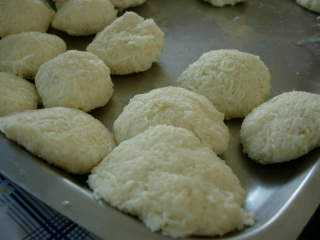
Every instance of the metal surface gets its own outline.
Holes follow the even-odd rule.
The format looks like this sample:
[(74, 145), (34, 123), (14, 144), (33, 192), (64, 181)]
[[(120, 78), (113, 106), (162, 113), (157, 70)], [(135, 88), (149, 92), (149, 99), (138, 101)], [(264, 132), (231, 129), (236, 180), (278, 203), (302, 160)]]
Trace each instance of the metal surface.
[[(166, 44), (160, 62), (144, 73), (118, 77), (114, 76), (115, 94), (110, 103), (105, 107), (92, 112), (110, 128), (123, 107), (133, 95), (161, 86), (174, 85), (178, 75), (204, 52), (213, 49), (234, 48), (260, 55), (272, 72), (272, 95), (294, 89), (320, 93), (320, 46), (312, 40), (320, 31), (315, 14), (306, 11), (289, 0), (279, 0), (251, 1), (247, 4), (219, 9), (197, 0), (151, 0), (134, 10), (146, 17), (153, 17), (166, 34)], [(247, 192), (246, 208), (256, 215), (256, 224), (242, 231), (229, 234), (223, 238), (231, 240), (254, 239), (295, 239), (320, 202), (320, 174), (319, 149), (302, 158), (291, 162), (269, 166), (263, 166), (256, 164), (241, 154), (241, 147), (239, 143), (239, 134), (240, 120), (227, 122), (233, 137), (229, 149), (223, 157), (239, 177)], [(51, 206), (101, 237), (108, 240), (142, 240), (169, 239), (156, 233), (152, 233), (137, 220), (93, 199), (86, 185), (86, 177), (73, 177), (51, 167), (0, 135), (0, 172)], [(93, 37), (75, 38), (59, 33), (68, 43), (69, 48), (84, 49)]]

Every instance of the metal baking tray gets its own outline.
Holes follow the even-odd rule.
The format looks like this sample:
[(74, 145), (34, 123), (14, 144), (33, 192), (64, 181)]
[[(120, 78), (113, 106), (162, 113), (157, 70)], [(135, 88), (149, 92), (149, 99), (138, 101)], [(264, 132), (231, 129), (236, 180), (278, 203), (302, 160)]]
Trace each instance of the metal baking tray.
[[(148, 0), (145, 4), (133, 9), (143, 16), (154, 18), (166, 34), (166, 43), (160, 62), (154, 65), (148, 72), (123, 76), (113, 76), (115, 87), (115, 93), (110, 103), (104, 107), (96, 110), (91, 113), (112, 129), (112, 123), (129, 99), (136, 94), (146, 92), (154, 88), (175, 84), (175, 80), (184, 69), (204, 52), (214, 49), (234, 48), (260, 55), (272, 71), (272, 96), (293, 89), (320, 93), (320, 47), (315, 40), (320, 29), (315, 14), (302, 9), (291, 0), (252, 0), (234, 7), (215, 8), (199, 0)], [(239, 138), (240, 119), (226, 122), (232, 134), (229, 150), (222, 156), (239, 177), (243, 185), (247, 190), (246, 208), (256, 215), (256, 224), (242, 231), (231, 233), (219, 239), (235, 240), (252, 239), (258, 240), (267, 239), (295, 239), (298, 235), (320, 202), (320, 173), (319, 150), (314, 151), (302, 158), (286, 163), (269, 166), (262, 166), (255, 163), (242, 154)], [(150, 232), (141, 222), (110, 207), (105, 203), (94, 200), (86, 183), (87, 176), (72, 176), (46, 164), (15, 144), (7, 140), (0, 133), (0, 172), (29, 192), (47, 204), (102, 238), (109, 240), (143, 240), (170, 239), (157, 233)], [(69, 49), (84, 49), (93, 37), (78, 38), (55, 32), (67, 41)]]

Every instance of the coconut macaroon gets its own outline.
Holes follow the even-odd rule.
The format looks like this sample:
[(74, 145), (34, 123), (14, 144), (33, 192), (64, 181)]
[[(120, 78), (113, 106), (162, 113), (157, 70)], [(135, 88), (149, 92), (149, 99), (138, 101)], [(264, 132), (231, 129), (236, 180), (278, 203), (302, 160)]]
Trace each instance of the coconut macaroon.
[(226, 119), (245, 117), (251, 110), (262, 103), (268, 98), (271, 89), (270, 82), (270, 73), (268, 69), (258, 56), (236, 50), (215, 50), (203, 54), (197, 61), (192, 64), (179, 76), (178, 85), (205, 96), (212, 102), (219, 111), (225, 114)]
[(16, 142), (26, 148), (27, 150), (50, 163), (71, 173), (78, 174), (82, 174), (87, 173), (104, 158), (107, 154), (111, 152), (115, 144), (112, 136), (106, 127), (99, 121), (88, 114), (76, 109), (63, 108), (62, 107), (44, 109), (27, 111), (0, 118), (0, 131), (4, 133), (6, 137)]
[(66, 50), (66, 45), (64, 41), (57, 36), (51, 34), (36, 32), (24, 32), (26, 33), (21, 33), (7, 36), (0, 40), (0, 71), (9, 72), (17, 75), (23, 77), (29, 78), (33, 78), (36, 74), (40, 65), (55, 57)]
[(275, 163), (289, 161), (300, 157), (320, 145), (320, 95), (304, 92), (294, 91), (292, 92), (287, 92), (277, 96), (253, 110), (244, 120), (241, 129), (241, 142), (243, 145), (243, 151), (248, 154), (250, 158), (260, 163), (265, 164)]
[(36, 109), (38, 104), (38, 95), (35, 88), (34, 84), (29, 82), (24, 79), (10, 73), (0, 72), (0, 117), (16, 112), (20, 112), (25, 110), (29, 110)]
[(203, 0), (213, 5), (214, 6), (219, 7), (223, 7), (228, 5), (232, 5), (232, 6), (237, 4), (238, 3), (247, 1), (245, 0)]
[(63, 106), (66, 107), (77, 108), (87, 112), (95, 108), (106, 105), (113, 93), (113, 84), (110, 77), (110, 71), (103, 61), (93, 54), (88, 52), (70, 50), (47, 62), (41, 66), (35, 79), (35, 83), (40, 96), (45, 107)]
[(93, 53), (103, 60), (107, 66), (109, 66), (112, 74), (123, 75), (138, 72), (145, 71), (151, 67), (153, 62), (156, 62), (159, 58), (164, 42), (164, 34), (152, 19), (145, 20), (134, 12), (127, 12), (117, 19), (110, 25), (97, 35), (93, 41), (87, 48), (88, 51)]
[(68, 34), (77, 36), (94, 34), (102, 30), (114, 20), (117, 16), (117, 12), (112, 4), (109, 0), (68, 0), (59, 7), (57, 12), (53, 19), (52, 26), (57, 29), (63, 31), (67, 32)]
[(146, 0), (111, 0), (111, 1), (115, 7), (119, 8), (120, 9), (125, 9), (130, 7), (134, 7), (142, 4), (146, 2)]
[(113, 206), (123, 211), (137, 216), (153, 231), (160, 231), (164, 234), (174, 237), (181, 237), (189, 235), (208, 236), (220, 235), (237, 229), (241, 229), (245, 226), (253, 223), (252, 216), (242, 208), (245, 197), (245, 192), (238, 179), (229, 167), (209, 148), (202, 144), (198, 138), (189, 130), (170, 126), (159, 125), (150, 128), (137, 136), (123, 142), (112, 151), (93, 171), (88, 180), (89, 186), (93, 189), (96, 196), (103, 199)]
[(3, 37), (7, 35), (23, 32), (33, 31), (46, 32), (50, 24), (55, 12), (50, 8), (48, 4), (41, 0), (0, 0), (0, 37)]
[(299, 0), (295, 1), (301, 6), (312, 11), (320, 13), (320, 1), (318, 0)]
[(123, 111), (115, 121), (113, 126), (115, 137), (119, 143), (136, 135), (155, 125), (164, 124), (171, 125), (188, 129), (198, 136), (203, 144), (213, 149), (217, 154), (221, 154), (228, 148), (229, 138), (229, 132), (227, 126), (223, 123), (224, 115), (217, 110), (206, 97), (200, 95), (182, 88), (174, 87), (166, 87), (153, 90), (145, 94), (137, 95), (131, 99), (129, 104), (125, 107)]

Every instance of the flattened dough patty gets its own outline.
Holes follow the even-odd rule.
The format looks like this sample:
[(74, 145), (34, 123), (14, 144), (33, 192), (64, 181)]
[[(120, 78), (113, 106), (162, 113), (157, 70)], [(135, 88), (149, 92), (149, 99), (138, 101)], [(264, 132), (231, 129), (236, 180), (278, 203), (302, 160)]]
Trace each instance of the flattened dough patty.
[(180, 237), (190, 235), (201, 235), (206, 236), (221, 235), (236, 229), (241, 229), (245, 226), (253, 223), (252, 217), (242, 208), (244, 201), (245, 193), (238, 179), (229, 167), (210, 149), (204, 146), (194, 134), (188, 130), (171, 126), (158, 125), (149, 129), (133, 138), (123, 142), (95, 168), (89, 178), (89, 184), (96, 195), (121, 210), (137, 216), (153, 231), (161, 231), (165, 234), (174, 237)]
[(268, 69), (258, 56), (236, 50), (228, 50), (224, 49), (211, 51), (204, 54), (195, 62), (188, 67), (180, 76), (178, 80), (178, 85), (205, 96), (211, 101), (220, 112), (225, 113), (226, 119), (245, 117), (251, 110), (265, 101), (270, 93), (270, 73)]
[(16, 112), (20, 112), (25, 110), (29, 110), (36, 109), (38, 104), (38, 95), (35, 86), (31, 83), (15, 75), (3, 72), (0, 72), (0, 117)]
[(215, 108), (207, 98), (182, 88), (174, 87), (166, 87), (153, 90), (145, 94), (136, 95), (124, 109), (114, 123), (114, 133), (117, 141), (121, 142), (134, 136), (146, 130), (151, 126), (162, 124), (172, 125), (178, 127), (182, 127), (191, 130), (206, 145), (213, 149), (217, 154), (221, 154), (227, 149), (229, 140), (229, 132), (227, 126), (223, 123), (224, 118), (223, 114), (216, 110)]
[(97, 35), (93, 41), (87, 48), (88, 51), (93, 53), (103, 60), (107, 66), (109, 66), (112, 74), (121, 75), (145, 71), (151, 67), (153, 62), (156, 62), (159, 58), (164, 42), (164, 34), (152, 19), (145, 20), (134, 12), (127, 12), (117, 19), (110, 25)]
[(320, 1), (318, 0), (298, 0), (295, 2), (301, 6), (305, 7), (305, 8), (310, 10), (316, 12), (320, 13)]
[(87, 112), (95, 108), (103, 106), (109, 101), (113, 93), (113, 84), (110, 77), (110, 70), (98, 57), (91, 53), (73, 50), (70, 50), (49, 61), (41, 66), (35, 80), (36, 86), (43, 103), (45, 107), (63, 106), (66, 107), (77, 108)]
[(69, 0), (63, 4), (59, 7), (57, 12), (54, 17), (52, 24), (54, 28), (67, 32), (68, 34), (77, 36), (94, 34), (102, 30), (114, 20), (117, 16), (117, 12), (112, 4), (109, 0)]
[(50, 163), (63, 169), (71, 173), (80, 174), (87, 173), (105, 157), (113, 149), (114, 145), (113, 137), (105, 126), (99, 121), (90, 115), (79, 110), (58, 107), (45, 109), (28, 111), (0, 118), (0, 131), (4, 133), (6, 137), (16, 142), (24, 147), (29, 151)]
[(111, 0), (111, 1), (115, 7), (119, 8), (120, 9), (125, 9), (130, 7), (134, 7), (142, 4), (146, 2), (146, 0)]
[(53, 16), (55, 12), (50, 8), (48, 4), (41, 0), (0, 0), (0, 38), (10, 34), (16, 34), (16, 33), (32, 31), (46, 32), (51, 22)]
[(56, 35), (44, 33), (36, 32), (26, 32), (7, 36), (0, 40), (0, 71), (9, 72), (23, 77), (30, 78), (34, 77), (39, 69), (40, 65), (55, 57), (66, 50), (66, 45), (64, 41)]
[(307, 153), (320, 145), (320, 95), (304, 92), (294, 91), (292, 92), (287, 92), (277, 96), (253, 110), (244, 120), (241, 129), (241, 142), (243, 145), (243, 151), (249, 155), (249, 157), (258, 162), (264, 164), (283, 162), (295, 159)]

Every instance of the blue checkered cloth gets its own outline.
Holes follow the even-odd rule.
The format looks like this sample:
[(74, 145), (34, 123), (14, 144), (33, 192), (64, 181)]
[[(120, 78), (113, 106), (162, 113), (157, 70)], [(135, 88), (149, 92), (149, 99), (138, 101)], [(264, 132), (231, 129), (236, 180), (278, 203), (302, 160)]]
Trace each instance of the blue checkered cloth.
[(0, 225), (1, 239), (28, 240), (96, 240), (98, 239), (76, 224), (27, 193), (19, 187), (1, 175), (0, 176)]

